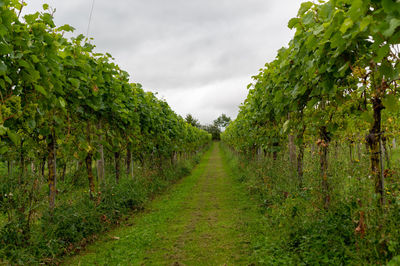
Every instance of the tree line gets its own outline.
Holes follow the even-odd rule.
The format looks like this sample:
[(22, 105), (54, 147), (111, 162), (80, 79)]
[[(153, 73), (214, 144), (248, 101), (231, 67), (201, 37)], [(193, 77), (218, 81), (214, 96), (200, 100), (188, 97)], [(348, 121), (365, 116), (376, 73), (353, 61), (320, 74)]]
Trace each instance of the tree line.
[(221, 135), (222, 131), (223, 130), (228, 126), (232, 119), (225, 114), (222, 114), (210, 124), (204, 125), (200, 124), (200, 122), (190, 114), (187, 114), (185, 118), (186, 122), (197, 128), (202, 129), (206, 131), (210, 134), (211, 134), (213, 140), (217, 140), (217, 141), (221, 139)]

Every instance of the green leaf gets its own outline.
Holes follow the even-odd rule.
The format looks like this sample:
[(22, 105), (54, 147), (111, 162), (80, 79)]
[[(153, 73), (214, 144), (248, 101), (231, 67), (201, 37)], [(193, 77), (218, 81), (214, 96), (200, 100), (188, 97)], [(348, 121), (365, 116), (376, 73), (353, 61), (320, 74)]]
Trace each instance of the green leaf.
[(7, 35), (8, 29), (5, 25), (1, 24), (0, 25), (0, 36), (4, 36), (6, 33)]
[(29, 70), (31, 71), (26, 71), (27, 74), (28, 72), (27, 81), (34, 82), (35, 82), (40, 79), (40, 72), (37, 71), (33, 69)]
[(293, 27), (295, 27), (299, 22), (299, 18), (293, 18), (289, 20), (288, 24), (288, 28), (293, 29)]
[(314, 14), (312, 13), (307, 13), (303, 18), (302, 20), (304, 25), (307, 25), (313, 22), (314, 16)]
[(48, 13), (43, 13), (41, 17), (43, 21), (44, 22), (52, 28), (56, 27), (55, 26), (52, 15)]
[(25, 60), (22, 59), (18, 61), (18, 62), (20, 66), (28, 69), (32, 68), (30, 64)]
[(45, 96), (49, 95), (48, 94), (44, 87), (43, 87), (39, 85), (34, 85), (36, 91), (37, 91)]
[(27, 121), (29, 128), (34, 129), (36, 127), (36, 123), (34, 119), (31, 119)]
[(13, 82), (12, 81), (8, 76), (4, 75), (4, 79), (7, 83), (11, 85)]
[(49, 9), (49, 5), (47, 4), (43, 4), (43, 8), (44, 10), (48, 10)]
[(332, 16), (334, 9), (333, 5), (329, 2), (321, 6), (320, 9), (319, 13), (320, 17), (324, 20), (329, 20)]
[(18, 145), (20, 141), (20, 137), (15, 133), (10, 130), (8, 130), (7, 133), (8, 136), (14, 144), (14, 145)]
[(364, 31), (371, 23), (372, 22), (372, 18), (371, 16), (367, 16), (365, 17), (364, 17), (360, 23), (360, 31)]
[(36, 63), (40, 62), (40, 61), (36, 55), (31, 55), (31, 58), (34, 63)]
[(1, 59), (0, 61), (0, 75), (5, 75), (7, 71), (7, 66)]
[(387, 57), (390, 51), (390, 47), (389, 44), (387, 44), (385, 45), (380, 47), (377, 52), (376, 54), (375, 61), (376, 63), (380, 63), (383, 59)]
[(387, 111), (388, 110), (390, 112), (397, 112), (399, 107), (399, 102), (398, 98), (394, 95), (392, 94), (388, 94), (390, 95), (386, 95), (385, 98), (382, 99), (383, 104)]
[(73, 78), (69, 78), (68, 80), (71, 84), (73, 87), (78, 88), (80, 85), (80, 81), (77, 79)]
[(349, 63), (346, 62), (343, 66), (339, 68), (338, 72), (343, 75), (345, 71), (349, 68)]
[(33, 14), (29, 14), (24, 16), (24, 21), (25, 19), (26, 23), (31, 24), (35, 23), (35, 22), (38, 18), (40, 14), (41, 13), (37, 12)]
[(8, 128), (7, 128), (2, 125), (0, 125), (0, 136), (2, 136), (6, 134), (8, 130)]
[(59, 102), (61, 107), (64, 108), (65, 108), (66, 104), (66, 101), (61, 97), (59, 97)]
[(12, 52), (12, 51), (11, 47), (7, 44), (3, 43), (0, 43), (0, 54), (8, 54)]
[(340, 30), (343, 34), (347, 32), (346, 31), (354, 25), (354, 23), (352, 19), (350, 18), (346, 18), (341, 27)]
[(400, 63), (397, 63), (393, 69), (392, 68), (393, 74), (392, 79), (396, 79), (400, 78)]
[(396, 73), (396, 69), (394, 69), (392, 65), (389, 61), (385, 60), (384, 60), (380, 66), (379, 69), (380, 72), (384, 75), (387, 80), (392, 80), (397, 78), (398, 73)]
[(5, 154), (8, 150), (8, 146), (6, 145), (2, 146), (0, 148), (0, 155)]
[(64, 123), (64, 121), (60, 118), (58, 116), (54, 115), (53, 118), (54, 121), (59, 125), (65, 124)]
[(289, 126), (290, 120), (288, 120), (283, 124), (282, 129), (284, 133), (287, 132)]
[(67, 24), (64, 25), (60, 27), (59, 26), (57, 30), (60, 31), (72, 32), (76, 29), (75, 28)]
[(298, 16), (301, 17), (306, 12), (313, 6), (313, 3), (311, 2), (306, 2), (302, 3), (300, 8), (298, 12)]
[(384, 31), (383, 30), (383, 34), (385, 37), (389, 37), (392, 36), (397, 28), (398, 27), (400, 26), (400, 20), (395, 18), (392, 18), (389, 23), (389, 28)]
[(324, 30), (324, 26), (323, 25), (319, 25), (313, 32), (314, 35), (318, 35), (319, 34)]
[(363, 2), (363, 0), (352, 0), (351, 3), (351, 7), (349, 11), (349, 14), (352, 20), (355, 21), (359, 21), (360, 17), (363, 17), (364, 15), (363, 8), (365, 5)]
[(392, 0), (382, 0), (382, 5), (384, 9), (385, 12), (389, 14), (390, 14), (397, 10), (397, 12), (399, 7), (396, 3), (396, 1)]

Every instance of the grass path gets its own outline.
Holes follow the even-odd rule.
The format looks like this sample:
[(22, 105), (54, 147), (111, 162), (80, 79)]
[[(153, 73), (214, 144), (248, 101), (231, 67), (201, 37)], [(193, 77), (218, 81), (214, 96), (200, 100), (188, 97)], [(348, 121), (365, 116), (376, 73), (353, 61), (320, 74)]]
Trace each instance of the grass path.
[(73, 265), (247, 265), (251, 263), (250, 257), (252, 252), (250, 247), (251, 237), (249, 233), (252, 223), (260, 219), (260, 215), (249, 199), (246, 191), (234, 181), (227, 165), (223, 158), (218, 144), (214, 144), (211, 150), (206, 153), (200, 163), (190, 175), (174, 186), (167, 192), (156, 199), (146, 208), (149, 210), (134, 217), (132, 226), (119, 228), (105, 235), (97, 242), (89, 247), (80, 255), (67, 260), (64, 264)]

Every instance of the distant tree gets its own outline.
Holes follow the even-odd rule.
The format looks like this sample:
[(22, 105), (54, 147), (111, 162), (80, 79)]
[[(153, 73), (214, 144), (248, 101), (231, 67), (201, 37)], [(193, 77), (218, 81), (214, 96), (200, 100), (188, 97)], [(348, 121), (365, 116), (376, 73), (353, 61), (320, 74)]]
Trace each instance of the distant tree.
[(187, 114), (185, 118), (186, 122), (190, 124), (195, 127), (200, 128), (201, 128), (201, 125), (198, 120), (194, 118), (191, 114)]
[(223, 129), (224, 129), (228, 126), (232, 119), (224, 114), (220, 115), (217, 119), (214, 120), (212, 124), (208, 125), (201, 125), (198, 120), (194, 118), (192, 114), (187, 114), (185, 118), (186, 122), (190, 124), (195, 127), (200, 128), (206, 131), (212, 135), (212, 139), (215, 140), (220, 140), (220, 135)]
[(217, 126), (214, 124), (210, 125), (202, 126), (202, 128), (212, 135), (212, 139), (215, 140), (220, 140), (221, 129)]
[(231, 118), (227, 116), (224, 114), (220, 115), (215, 121), (214, 119), (214, 125), (218, 127), (218, 128), (222, 130), (222, 128), (226, 128), (230, 123), (231, 122)]
[(212, 139), (215, 140), (220, 140), (220, 135), (223, 129), (227, 127), (231, 121), (231, 118), (230, 118), (224, 114), (223, 114), (213, 121), (213, 124), (204, 126), (201, 127), (212, 135)]

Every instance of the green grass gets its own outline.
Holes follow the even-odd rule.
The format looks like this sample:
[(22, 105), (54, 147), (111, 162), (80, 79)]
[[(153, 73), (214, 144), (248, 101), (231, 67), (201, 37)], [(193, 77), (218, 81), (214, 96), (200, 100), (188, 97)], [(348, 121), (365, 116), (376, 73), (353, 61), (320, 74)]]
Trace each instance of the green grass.
[[(305, 178), (306, 190), (299, 190), (287, 161), (278, 161), (272, 162), (267, 159), (258, 162), (248, 162), (245, 158), (236, 156), (223, 146), (214, 144), (211, 150), (207, 152), (193, 173), (179, 182), (146, 206), (146, 211), (132, 217), (129, 226), (121, 227), (105, 235), (79, 255), (65, 261), (65, 265), (319, 265), (342, 265), (381, 264), (398, 265), (399, 258), (398, 253), (398, 208), (393, 203), (386, 216), (386, 220), (375, 221), (370, 214), (367, 221), (370, 225), (367, 229), (365, 238), (361, 238), (354, 232), (360, 210), (370, 211), (370, 207), (360, 209), (354, 201), (354, 197), (362, 198), (363, 194), (357, 193), (364, 186), (370, 187), (370, 180), (353, 180), (352, 176), (361, 176), (366, 167), (358, 164), (348, 165), (341, 163), (341, 156), (331, 163), (331, 168), (338, 172), (331, 178), (332, 190), (332, 204), (328, 211), (318, 207), (320, 203), (317, 184), (318, 164), (309, 158), (305, 165)], [(345, 186), (351, 195), (336, 192), (335, 188)], [(386, 224), (380, 229), (375, 225)], [(386, 242), (379, 242), (384, 237)]]
[(204, 172), (210, 154), (210, 150), (205, 155), (201, 162), (195, 169), (191, 175), (180, 182), (172, 188), (163, 196), (158, 198), (147, 206), (147, 211), (139, 214), (131, 218), (134, 225), (130, 227), (122, 227), (110, 232), (102, 237), (100, 241), (91, 246), (83, 253), (80, 256), (66, 260), (65, 265), (73, 264), (89, 265), (91, 264), (108, 265), (137, 263), (145, 257), (145, 251), (159, 238), (159, 234), (167, 229), (168, 225), (168, 221), (180, 214), (175, 211), (183, 200), (190, 194), (191, 189), (195, 184), (199, 176)]
[(97, 242), (89, 247), (78, 256), (65, 260), (65, 265), (173, 265), (249, 265), (252, 261), (252, 238), (262, 218), (255, 204), (249, 199), (247, 191), (235, 180), (225, 159), (218, 145), (214, 144), (213, 148), (205, 154), (202, 160), (191, 175), (187, 177), (173, 187), (164, 195), (157, 198), (147, 207), (147, 211), (132, 218), (132, 226), (119, 228), (105, 235)]

